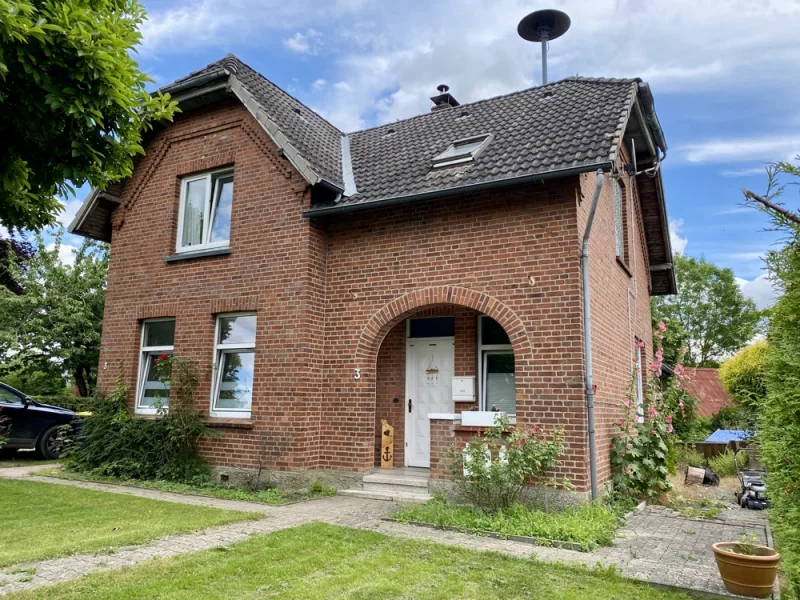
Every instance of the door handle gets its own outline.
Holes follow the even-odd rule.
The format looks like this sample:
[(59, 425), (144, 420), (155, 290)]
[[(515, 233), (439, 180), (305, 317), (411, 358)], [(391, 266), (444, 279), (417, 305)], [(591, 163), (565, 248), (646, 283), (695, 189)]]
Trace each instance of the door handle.
[(408, 412), (411, 413), (412, 411), (413, 402), (411, 398), (409, 398), (408, 401)]

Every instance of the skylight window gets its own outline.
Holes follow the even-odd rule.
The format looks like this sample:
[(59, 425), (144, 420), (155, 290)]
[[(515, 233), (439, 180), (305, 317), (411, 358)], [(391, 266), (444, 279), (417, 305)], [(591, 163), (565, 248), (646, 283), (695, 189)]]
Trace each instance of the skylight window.
[(492, 134), (485, 134), (456, 141), (433, 159), (433, 167), (442, 167), (474, 161), (490, 142), (492, 138)]

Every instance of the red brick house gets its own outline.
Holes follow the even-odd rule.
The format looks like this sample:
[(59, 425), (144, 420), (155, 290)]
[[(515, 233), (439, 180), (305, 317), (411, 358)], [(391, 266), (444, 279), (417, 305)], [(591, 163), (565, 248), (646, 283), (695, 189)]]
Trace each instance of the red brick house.
[(112, 243), (99, 375), (99, 386), (110, 388), (121, 365), (136, 414), (153, 414), (153, 357), (168, 352), (198, 361), (202, 376), (199, 407), (222, 436), (204, 443), (203, 452), (220, 473), (263, 466), (278, 476), (306, 480), (326, 474), (340, 485), (351, 484), (379, 464), (381, 418), (395, 426), (394, 465), (430, 469), (432, 480), (444, 477), (443, 448), (472, 432), (459, 415), (470, 409), (499, 407), (521, 423), (565, 427), (568, 446), (563, 468), (580, 494), (591, 489), (580, 246), (602, 169), (603, 174), (588, 255), (596, 426), (597, 484), (609, 479), (609, 444), (637, 355), (636, 340), (644, 341), (640, 362), (651, 355), (650, 295), (675, 293), (660, 163), (666, 148), (648, 85), (639, 80), (573, 78), (462, 106), (442, 87), (429, 113), (346, 135), (233, 56), (229, 56), (162, 89), (180, 102), (182, 113), (147, 136), (145, 154), (128, 180), (87, 197), (69, 231)]

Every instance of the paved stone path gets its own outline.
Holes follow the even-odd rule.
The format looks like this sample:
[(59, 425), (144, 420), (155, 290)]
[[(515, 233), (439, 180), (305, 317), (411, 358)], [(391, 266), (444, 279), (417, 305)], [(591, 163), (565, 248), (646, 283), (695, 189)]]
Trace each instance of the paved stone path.
[(18, 469), (0, 469), (0, 477), (22, 477), (26, 479), (132, 495), (173, 502), (263, 513), (264, 519), (212, 528), (196, 533), (168, 536), (147, 544), (122, 548), (111, 554), (80, 555), (12, 566), (0, 570), (0, 596), (11, 591), (28, 589), (74, 579), (90, 572), (137, 564), (155, 558), (163, 558), (231, 544), (257, 534), (264, 534), (314, 521), (372, 530), (388, 535), (435, 542), (472, 549), (496, 551), (524, 558), (532, 556), (541, 561), (608, 567), (614, 565), (623, 575), (643, 581), (723, 596), (727, 595), (716, 569), (711, 548), (713, 541), (737, 541), (742, 533), (755, 533), (762, 542), (772, 543), (764, 514), (753, 511), (725, 511), (722, 520), (687, 519), (668, 509), (652, 506), (630, 517), (615, 539), (615, 545), (589, 553), (535, 546), (523, 543), (382, 521), (397, 508), (395, 503), (339, 496), (278, 507), (246, 502), (182, 495), (131, 487), (53, 479), (31, 475), (36, 468), (25, 467)]

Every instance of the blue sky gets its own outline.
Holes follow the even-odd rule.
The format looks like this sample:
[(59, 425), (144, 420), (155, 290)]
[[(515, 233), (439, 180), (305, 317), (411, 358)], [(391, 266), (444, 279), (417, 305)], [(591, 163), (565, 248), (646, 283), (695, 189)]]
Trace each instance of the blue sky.
[[(620, 77), (639, 76), (650, 83), (670, 149), (663, 168), (674, 248), (733, 269), (747, 294), (765, 306), (773, 294), (763, 274), (762, 256), (777, 239), (764, 215), (741, 206), (741, 187), (764, 191), (766, 161), (791, 159), (800, 152), (800, 111), (796, 100), (800, 85), (800, 2), (792, 0), (551, 0), (547, 6), (568, 12), (573, 26), (566, 35), (550, 44), (550, 80), (572, 75)], [(346, 131), (427, 112), (437, 84), (446, 83), (462, 103), (538, 85), (540, 75), (538, 46), (523, 41), (515, 34), (518, 19), (544, 4), (519, 0), (470, 1), (302, 0), (141, 0), (149, 13), (138, 55), (141, 66), (161, 86), (231, 52)], [(68, 222), (80, 201), (70, 198), (61, 221)], [(66, 243), (76, 245), (80, 240), (67, 238)]]

